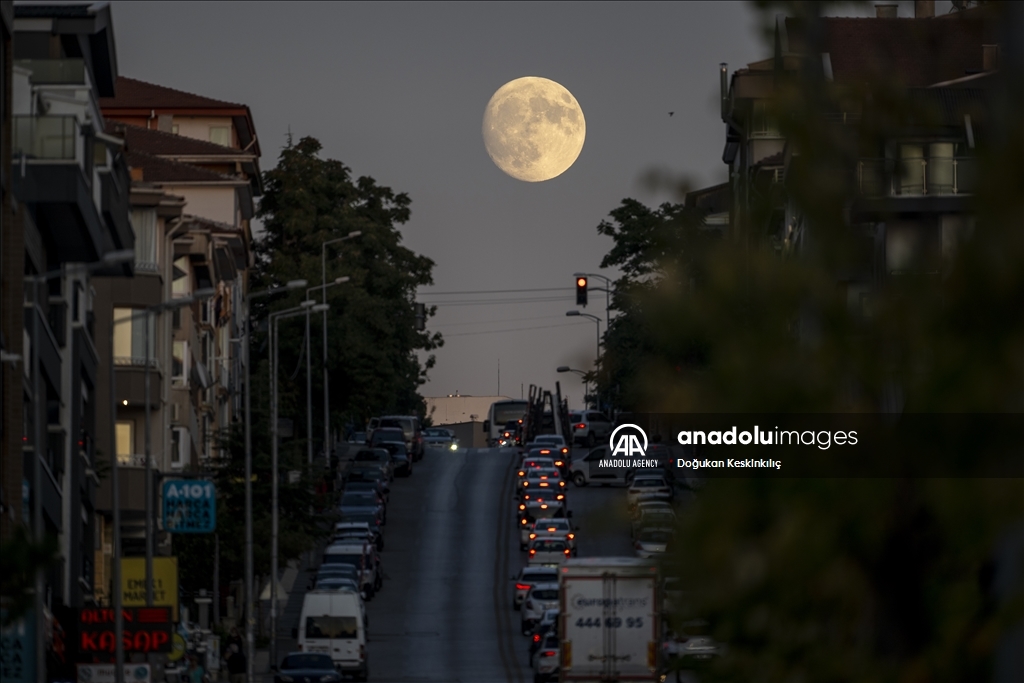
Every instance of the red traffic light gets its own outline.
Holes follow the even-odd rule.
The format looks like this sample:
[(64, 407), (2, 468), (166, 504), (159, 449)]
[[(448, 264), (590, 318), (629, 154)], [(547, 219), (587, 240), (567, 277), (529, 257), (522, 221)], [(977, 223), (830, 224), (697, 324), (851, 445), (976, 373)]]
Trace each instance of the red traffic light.
[(588, 281), (586, 277), (577, 277), (576, 282), (576, 303), (580, 306), (587, 306), (588, 286)]

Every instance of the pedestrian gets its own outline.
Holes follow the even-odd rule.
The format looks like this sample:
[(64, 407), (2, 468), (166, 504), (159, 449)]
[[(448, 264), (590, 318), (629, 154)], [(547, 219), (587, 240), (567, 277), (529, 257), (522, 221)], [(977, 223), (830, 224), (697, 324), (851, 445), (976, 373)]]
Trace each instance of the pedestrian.
[(226, 640), (226, 646), (237, 645), (240, 651), (244, 652), (244, 641), (237, 627), (232, 627)]
[(186, 673), (187, 679), (187, 683), (203, 683), (205, 672), (203, 667), (198, 662), (198, 658), (194, 654), (189, 656), (189, 664)]
[(228, 648), (228, 653), (226, 659), (226, 664), (228, 671), (230, 683), (246, 683), (247, 661), (240, 647), (236, 644), (231, 644)]

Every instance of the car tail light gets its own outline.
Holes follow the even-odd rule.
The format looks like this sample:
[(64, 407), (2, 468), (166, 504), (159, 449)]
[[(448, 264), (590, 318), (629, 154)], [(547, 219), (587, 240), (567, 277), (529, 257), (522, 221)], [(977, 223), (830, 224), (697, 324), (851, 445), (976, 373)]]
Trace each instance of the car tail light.
[(568, 454), (569, 450), (567, 447), (563, 447), (560, 451), (564, 454)]
[(557, 651), (551, 650), (547, 650), (549, 651), (543, 651), (542, 654), (543, 657), (553, 657), (557, 656)]
[(532, 640), (533, 638), (533, 642), (539, 642), (541, 638), (540, 634), (534, 634)]
[(541, 504), (540, 507), (542, 509), (547, 509), (548, 507), (548, 505), (546, 504)]
[(536, 549), (530, 549), (528, 553), (532, 556), (536, 554)]
[(560, 460), (559, 461), (555, 461), (555, 466), (559, 467), (563, 466), (564, 462)]
[(522, 483), (524, 487), (528, 487), (530, 482), (526, 481)]
[(580, 423), (575, 426), (576, 429), (584, 429), (586, 428), (586, 424), (584, 423)]
[(552, 532), (556, 531), (557, 529), (554, 527), (549, 527), (548, 526), (547, 531)]
[(530, 589), (530, 584), (515, 583), (515, 589), (525, 591)]
[(542, 449), (539, 451), (541, 455), (545, 455), (550, 454), (551, 451), (548, 449)]
[[(521, 522), (521, 524), (526, 525), (528, 523), (526, 519), (522, 519)], [(520, 506), (521, 508), (524, 506)]]
[(565, 487), (565, 485), (566, 485), (564, 481), (560, 481), (559, 484), (560, 487)]
[(563, 500), (564, 498), (564, 494), (560, 494), (555, 498), (558, 500)]
[[(520, 504), (519, 507), (520, 510), (525, 510), (525, 506), (524, 504)], [(525, 524), (525, 519), (524, 522)]]
[(538, 536), (537, 535), (536, 533), (530, 533), (529, 535), (529, 539), (533, 540), (534, 539)]
[(525, 476), (525, 471), (521, 470), (518, 472), (518, 476), (522, 477)]
[(575, 538), (575, 536), (573, 533), (569, 533), (567, 536), (568, 540), (569, 538), (570, 540)]
[(563, 551), (566, 556), (567, 556), (570, 554), (570, 550), (567, 548)]

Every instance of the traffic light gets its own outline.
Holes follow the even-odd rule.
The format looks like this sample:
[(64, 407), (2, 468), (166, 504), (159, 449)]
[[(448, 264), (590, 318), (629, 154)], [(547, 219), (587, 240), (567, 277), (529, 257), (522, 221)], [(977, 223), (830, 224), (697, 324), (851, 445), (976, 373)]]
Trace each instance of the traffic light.
[(586, 277), (578, 276), (576, 280), (576, 304), (584, 307), (587, 305), (588, 285), (588, 281)]
[(419, 303), (415, 303), (414, 312), (415, 310), (415, 327), (416, 331), (424, 331), (426, 328), (425, 304)]

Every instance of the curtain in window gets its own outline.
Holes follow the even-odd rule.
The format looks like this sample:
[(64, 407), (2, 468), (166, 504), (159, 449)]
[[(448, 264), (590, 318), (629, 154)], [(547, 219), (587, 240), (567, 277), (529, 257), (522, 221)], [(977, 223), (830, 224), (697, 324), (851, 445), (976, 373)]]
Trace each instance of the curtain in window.
[(156, 270), (157, 252), (157, 218), (155, 209), (132, 209), (132, 222), (135, 232), (135, 245), (136, 265), (139, 270)]

